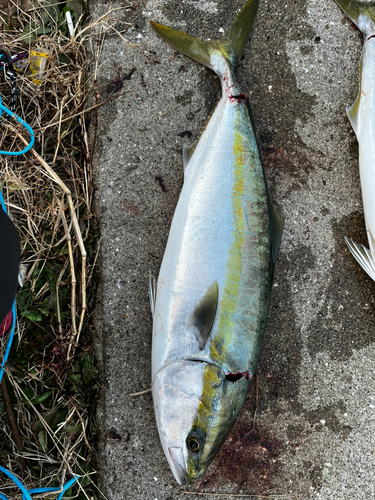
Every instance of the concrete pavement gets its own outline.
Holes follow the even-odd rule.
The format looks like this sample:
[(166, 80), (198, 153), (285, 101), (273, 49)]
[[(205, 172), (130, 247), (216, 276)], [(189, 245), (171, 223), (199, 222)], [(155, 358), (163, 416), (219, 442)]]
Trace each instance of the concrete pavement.
[[(374, 380), (375, 338), (374, 284), (357, 265), (345, 246), (344, 236), (367, 245), (360, 193), (357, 144), (344, 110), (356, 98), (362, 37), (332, 0), (310, 2), (303, 0), (261, 0), (257, 21), (237, 76), (244, 92), (249, 95), (261, 143), (263, 158), (273, 200), (287, 220), (277, 264), (270, 314), (258, 371), (259, 400), (254, 431), (251, 426), (256, 403), (254, 385), (237, 423), (222, 450), (200, 483), (189, 490), (238, 494), (270, 492), (280, 499), (285, 495), (300, 495), (299, 499), (368, 500), (375, 497), (375, 403)], [(219, 80), (213, 73), (169, 48), (149, 30), (149, 18), (203, 38), (221, 37), (220, 27), (227, 31), (244, 0), (216, 0), (140, 0), (114, 12), (118, 32), (127, 29), (122, 38), (114, 34), (105, 38), (99, 62), (98, 80), (103, 95), (137, 89), (98, 109), (96, 152), (96, 176), (102, 228), (102, 295), (95, 342), (105, 390), (98, 409), (102, 487), (107, 499), (173, 500), (181, 497), (180, 489), (170, 472), (158, 438), (150, 393), (127, 398), (128, 394), (150, 388), (151, 322), (147, 290), (149, 269), (157, 277), (173, 213), (183, 181), (182, 144), (195, 141), (220, 94)], [(93, 16), (98, 19), (110, 5), (96, 0), (92, 5)]]

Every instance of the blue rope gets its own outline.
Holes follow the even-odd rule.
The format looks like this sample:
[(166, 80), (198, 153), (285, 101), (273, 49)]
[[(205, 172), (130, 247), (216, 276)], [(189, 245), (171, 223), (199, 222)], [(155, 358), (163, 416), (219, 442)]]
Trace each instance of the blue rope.
[(31, 127), (21, 118), (2, 104), (1, 95), (0, 97), (0, 118), (2, 115), (3, 111), (11, 117), (14, 117), (21, 125), (27, 129), (30, 134), (30, 141), (27, 147), (20, 151), (4, 151), (0, 150), (0, 154), (4, 155), (8, 155), (17, 156), (24, 154), (29, 151), (32, 147), (34, 143), (35, 139), (34, 133)]
[[(77, 475), (64, 485), (61, 491), (60, 488), (52, 488), (48, 487), (44, 488), (39, 488), (27, 490), (17, 477), (16, 477), (6, 469), (0, 466), (0, 471), (9, 477), (18, 487), (23, 493), (22, 500), (32, 500), (31, 494), (37, 493), (56, 492), (60, 492), (56, 500), (62, 500), (64, 493), (80, 478)], [(1, 493), (0, 494), (0, 499), (5, 500), (9, 500), (8, 497)]]
[(64, 494), (74, 483), (75, 482), (79, 479), (79, 476), (75, 476), (75, 477), (71, 479), (68, 483), (66, 483), (62, 489), (62, 491), (58, 497), (57, 496), (57, 500), (62, 500)]
[[(29, 495), (38, 493), (55, 492), (60, 492), (60, 494), (57, 498), (57, 500), (62, 500), (64, 494), (79, 478), (79, 476), (76, 476), (68, 482), (62, 488), (53, 488), (49, 487), (45, 488), (39, 488), (27, 490)], [(23, 494), (22, 500), (29, 500)]]
[[(11, 473), (6, 469), (1, 466), (0, 467), (0, 471), (2, 472), (10, 478), (18, 487), (23, 493), (25, 500), (32, 500), (32, 499), (28, 492), (21, 482), (20, 482), (18, 478), (17, 478)], [(4, 494), (5, 500), (8, 500), (6, 496)]]

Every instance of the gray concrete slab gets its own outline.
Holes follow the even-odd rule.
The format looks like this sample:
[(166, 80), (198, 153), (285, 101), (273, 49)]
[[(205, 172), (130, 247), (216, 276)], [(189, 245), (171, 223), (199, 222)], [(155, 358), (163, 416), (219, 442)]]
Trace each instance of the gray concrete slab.
[[(261, 0), (258, 19), (238, 75), (243, 90), (249, 95), (259, 133), (266, 173), (275, 203), (287, 221), (278, 260), (269, 319), (259, 367), (259, 401), (255, 429), (251, 434), (255, 399), (254, 386), (235, 428), (203, 480), (191, 490), (227, 493), (275, 492), (276, 498), (295, 493), (303, 499), (368, 500), (375, 497), (374, 482), (375, 459), (374, 326), (374, 284), (357, 265), (345, 247), (344, 235), (366, 245), (358, 171), (357, 144), (344, 110), (356, 97), (362, 36), (331, 0), (312, 2), (301, 0)], [(149, 30), (148, 19), (154, 19), (204, 38), (220, 36), (219, 28), (227, 30), (244, 0), (142, 0), (130, 2), (131, 10), (120, 9), (111, 15), (119, 19), (118, 29), (128, 28), (124, 36), (131, 46), (114, 34), (105, 39), (98, 72), (102, 95), (111, 90), (118, 74), (123, 78), (121, 91), (147, 84), (99, 109), (96, 167), (102, 226), (102, 306), (96, 340), (105, 392), (98, 411), (101, 432), (100, 451), (103, 488), (108, 499), (172, 500), (180, 497), (180, 490), (169, 470), (158, 439), (150, 393), (128, 399), (127, 395), (150, 387), (151, 318), (147, 290), (149, 269), (157, 276), (166, 243), (168, 231), (183, 180), (182, 145), (196, 139), (220, 92), (218, 79), (212, 73), (170, 49)], [(96, 0), (91, 7), (98, 18), (109, 6)]]

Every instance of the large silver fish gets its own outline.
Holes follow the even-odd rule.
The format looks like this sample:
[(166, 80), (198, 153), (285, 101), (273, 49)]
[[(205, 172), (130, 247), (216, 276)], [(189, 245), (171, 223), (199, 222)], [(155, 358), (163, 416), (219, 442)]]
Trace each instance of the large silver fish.
[(375, 282), (375, 146), (375, 16), (375, 1), (335, 0), (338, 4), (364, 34), (364, 43), (360, 66), (360, 85), (358, 97), (352, 106), (346, 110), (359, 144), (359, 164), (364, 213), (369, 249), (350, 240), (346, 239), (349, 248), (356, 260)]
[(222, 96), (194, 146), (184, 148), (184, 183), (174, 216), (157, 284), (150, 279), (150, 299), (153, 316), (152, 387), (157, 426), (165, 454), (175, 477), (180, 484), (191, 483), (200, 478), (221, 447), (243, 406), (259, 357), (267, 319), (274, 265), (281, 238), (284, 219), (277, 214), (268, 196), (266, 183), (247, 102), (237, 82), (234, 70), (240, 60), (257, 11), (258, 0), (248, 0), (224, 39), (212, 41), (202, 41), (182, 32), (151, 22), (152, 27), (158, 35), (175, 48), (215, 71), (221, 80)]

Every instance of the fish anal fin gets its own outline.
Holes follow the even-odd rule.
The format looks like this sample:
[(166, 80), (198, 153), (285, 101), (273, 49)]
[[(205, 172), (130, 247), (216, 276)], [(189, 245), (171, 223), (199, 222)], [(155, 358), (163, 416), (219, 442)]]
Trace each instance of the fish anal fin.
[(151, 270), (149, 273), (149, 298), (151, 311), (153, 316), (154, 316), (155, 305), (156, 301), (156, 282), (155, 277), (151, 274)]
[(198, 341), (200, 350), (204, 349), (211, 331), (215, 318), (218, 304), (219, 288), (216, 280), (207, 290), (204, 296), (196, 304), (189, 318), (187, 327), (188, 329), (192, 327)]
[(220, 101), (221, 97), (219, 96), (214, 107), (206, 121), (200, 134), (195, 142), (191, 146), (185, 145), (183, 147), (183, 158), (184, 172), (186, 172), (187, 167), (194, 153), (200, 138), (206, 128)]
[(345, 241), (350, 251), (355, 259), (362, 268), (375, 282), (375, 261), (371, 251), (362, 245), (357, 244), (351, 240), (345, 238)]
[(352, 127), (357, 137), (358, 137), (359, 125), (358, 112), (359, 108), (360, 94), (357, 99), (353, 104), (352, 106), (346, 108), (347, 115), (351, 124)]
[(190, 161), (191, 157), (192, 157), (195, 150), (196, 146), (197, 143), (195, 143), (191, 146), (189, 146), (185, 144), (183, 147), (183, 160), (184, 172), (186, 172), (186, 170)]
[(353, 104), (352, 105), (352, 106), (346, 108), (347, 115), (354, 131), (358, 139), (359, 127), (359, 117), (360, 103), (362, 95), (362, 61), (361, 59), (360, 68), (360, 75), (359, 92), (357, 98)]

